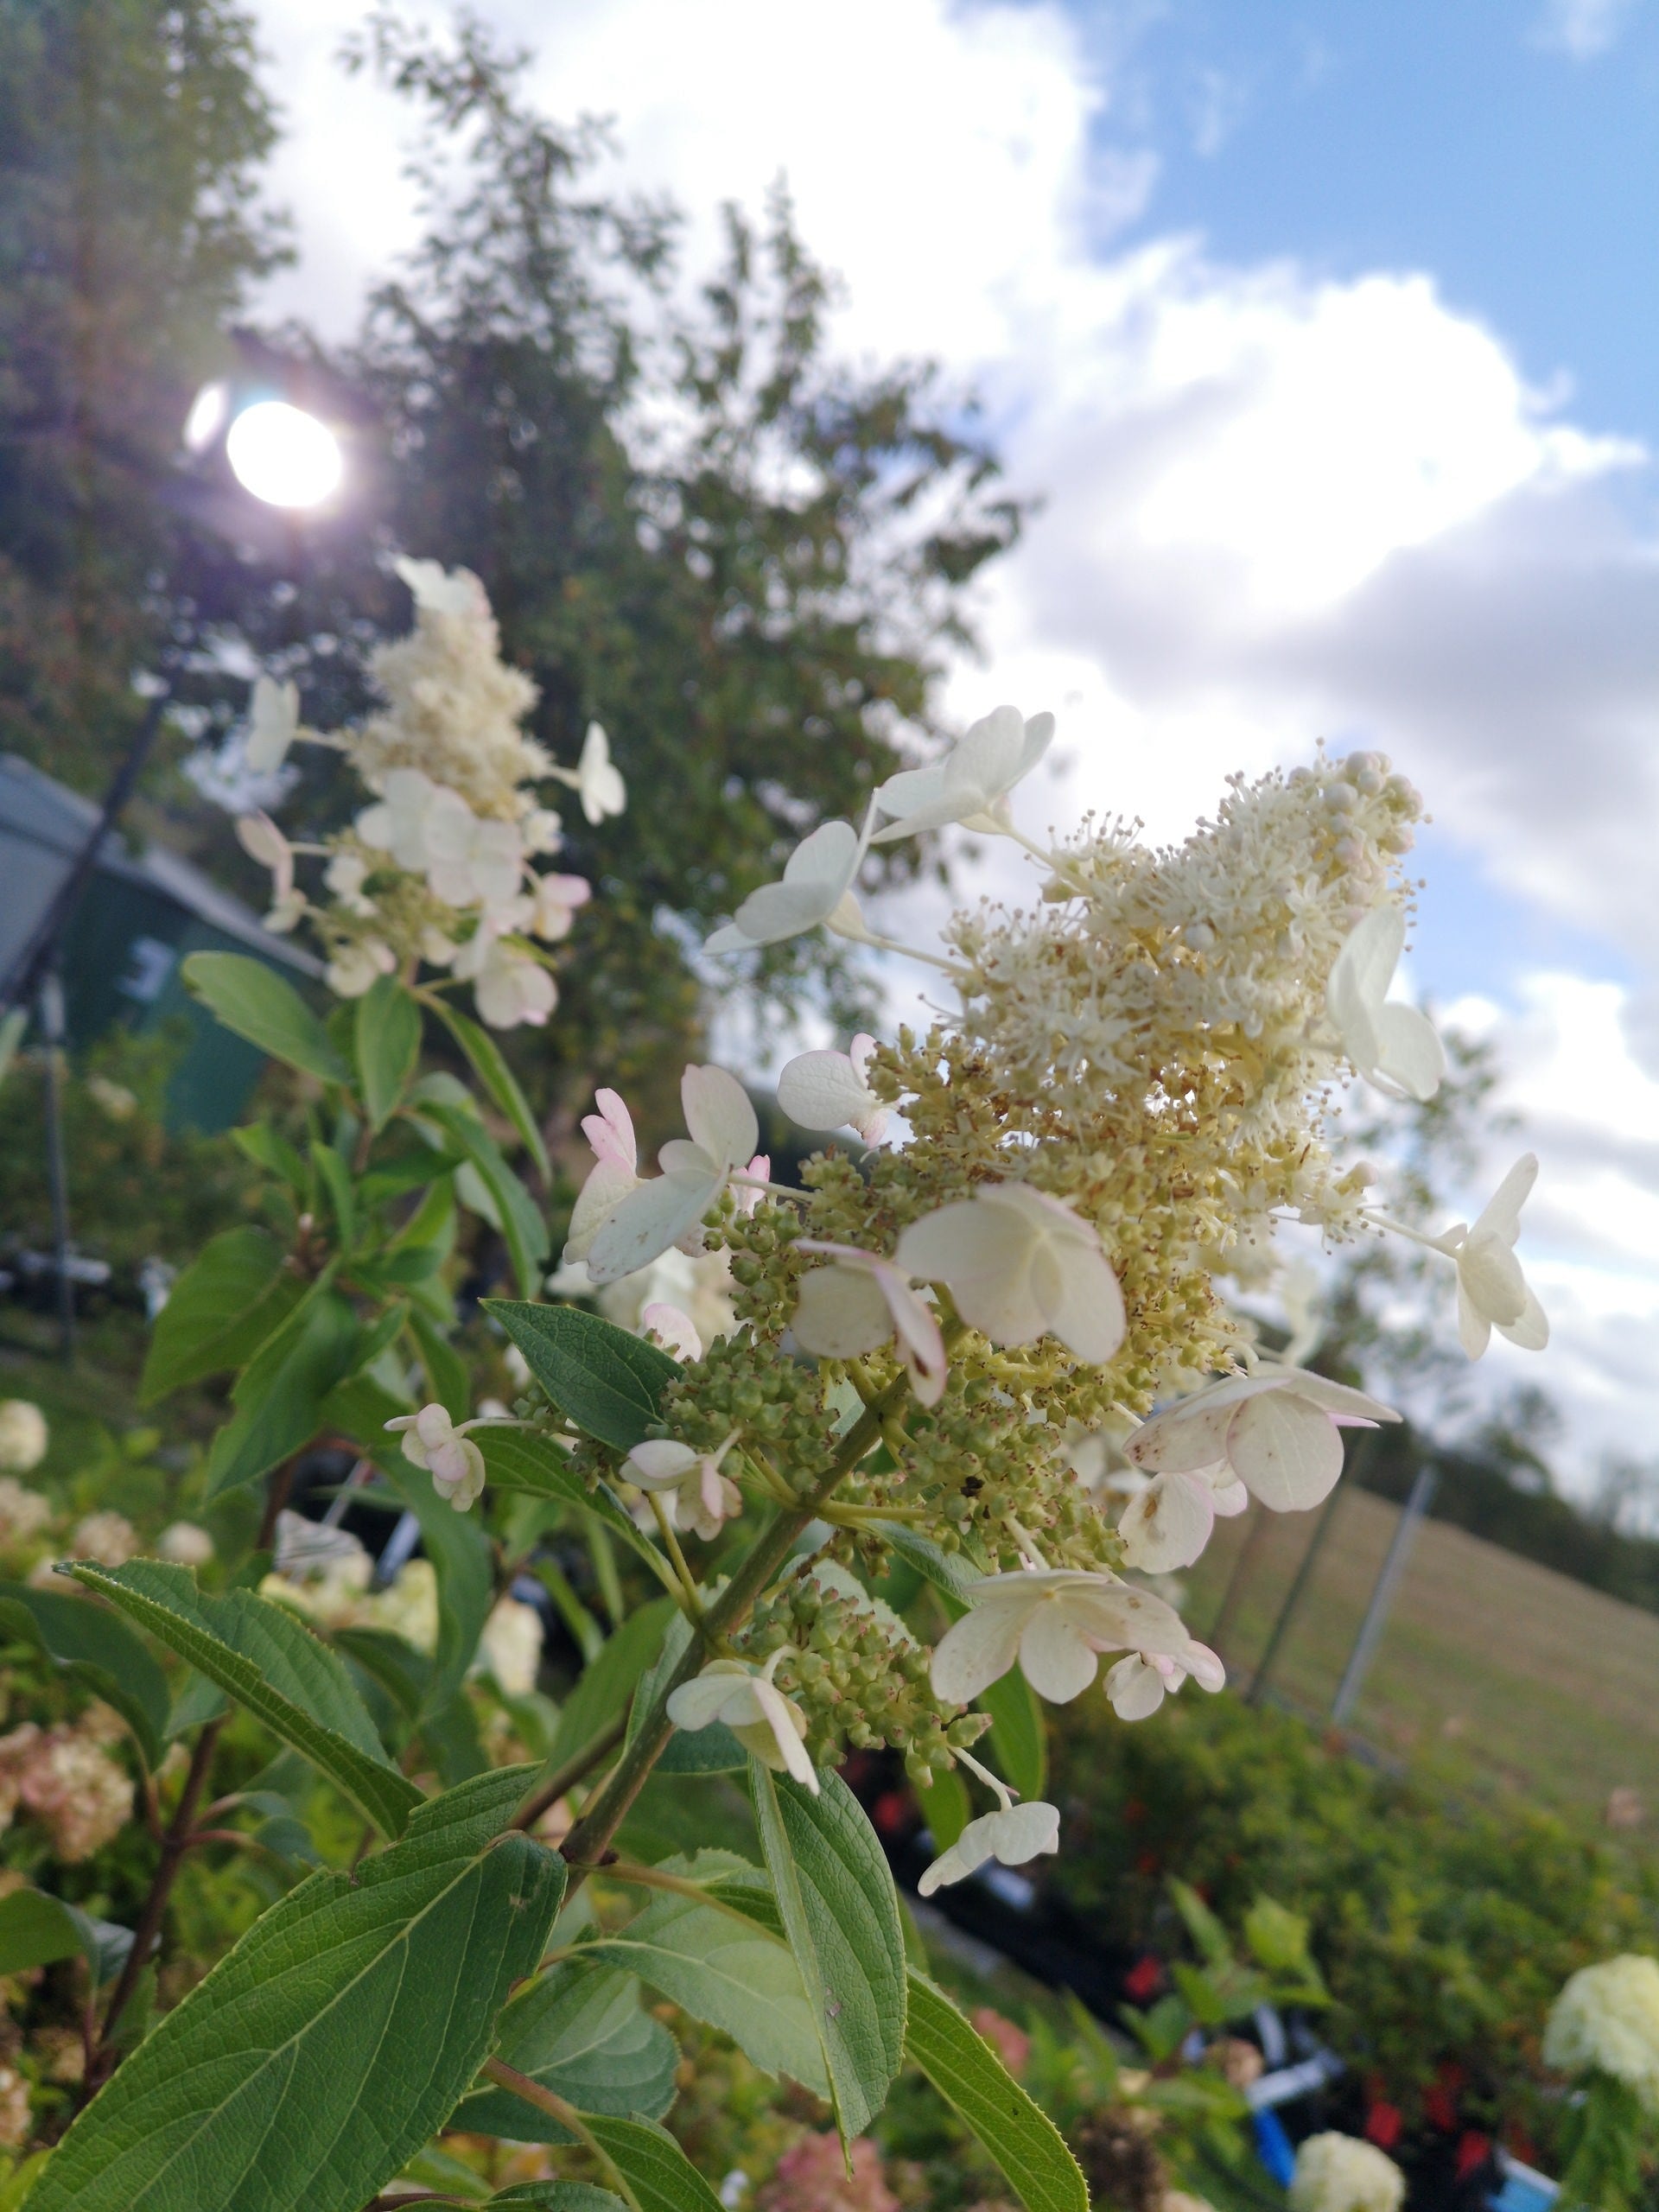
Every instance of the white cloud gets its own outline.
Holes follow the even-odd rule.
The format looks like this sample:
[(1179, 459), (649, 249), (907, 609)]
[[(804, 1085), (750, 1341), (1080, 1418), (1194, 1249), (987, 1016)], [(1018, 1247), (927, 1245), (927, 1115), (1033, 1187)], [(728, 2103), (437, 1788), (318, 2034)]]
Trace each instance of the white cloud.
[(1560, 52), (1580, 62), (1596, 58), (1611, 48), (1635, 10), (1637, 0), (1547, 0), (1533, 33), (1533, 42), (1548, 51)]

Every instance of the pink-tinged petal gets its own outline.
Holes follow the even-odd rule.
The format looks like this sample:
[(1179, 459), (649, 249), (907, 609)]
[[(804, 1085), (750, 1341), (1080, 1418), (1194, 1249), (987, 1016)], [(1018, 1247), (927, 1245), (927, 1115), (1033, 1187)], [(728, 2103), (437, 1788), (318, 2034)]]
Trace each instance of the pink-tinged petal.
[(1080, 1217), (1068, 1203), (1024, 1182), (1007, 1181), (982, 1184), (976, 1194), (977, 1203), (985, 1207), (1007, 1211), (1024, 1221), (1033, 1234), (1079, 1243), (1092, 1249), (1099, 1249), (1098, 1236), (1092, 1225)]
[(937, 1315), (931, 1306), (915, 1292), (897, 1268), (883, 1265), (872, 1271), (886, 1299), (917, 1398), (925, 1407), (938, 1404), (949, 1376), (949, 1362)]
[(448, 1410), (440, 1403), (429, 1403), (419, 1409), (415, 1418), (415, 1428), (429, 1452), (448, 1444), (454, 1433), (453, 1423)]
[(1126, 1543), (1126, 1563), (1140, 1571), (1154, 1574), (1169, 1573), (1192, 1563), (1200, 1555), (1210, 1538), (1217, 1510), (1215, 1491), (1203, 1478), (1179, 1473), (1158, 1475), (1130, 1504), (1119, 1521), (1119, 1533)]
[(626, 1196), (639, 1185), (631, 1166), (601, 1156), (590, 1172), (573, 1209), (563, 1257), (568, 1264), (585, 1258), (597, 1232)]
[(1087, 1688), (1097, 1673), (1097, 1657), (1060, 1601), (1041, 1602), (1027, 1621), (1019, 1643), (1020, 1667), (1031, 1688), (1047, 1701), (1058, 1704), (1069, 1703)]
[(1122, 1344), (1126, 1329), (1126, 1316), (1119, 1283), (1103, 1253), (1081, 1243), (1055, 1239), (1040, 1247), (1033, 1259), (1031, 1280), (1033, 1294), (1052, 1332), (1079, 1359), (1094, 1365), (1103, 1365)]
[(1302, 1510), (1321, 1503), (1341, 1476), (1344, 1455), (1341, 1436), (1328, 1414), (1287, 1391), (1259, 1395), (1238, 1408), (1229, 1433), (1228, 1455), (1235, 1470), (1255, 1497), (1272, 1510)]
[(1287, 1376), (1266, 1377), (1270, 1388), (1275, 1383), (1303, 1400), (1321, 1408), (1339, 1421), (1368, 1425), (1400, 1420), (1402, 1416), (1381, 1401), (1355, 1389), (1306, 1371), (1294, 1370)]
[(1224, 1665), (1218, 1655), (1209, 1648), (1193, 1641), (1188, 1644), (1181, 1657), (1181, 1662), (1188, 1675), (1207, 1693), (1216, 1694), (1225, 1687), (1226, 1675)]
[(633, 1446), (624, 1464), (623, 1473), (642, 1487), (649, 1489), (668, 1488), (680, 1481), (698, 1464), (698, 1454), (686, 1444), (674, 1440), (647, 1440)]
[(948, 1630), (933, 1652), (930, 1675), (935, 1694), (945, 1704), (966, 1706), (1013, 1668), (1019, 1653), (1021, 1635), (1027, 1616), (1026, 1608), (1011, 1603), (986, 1606), (976, 1605)]
[(694, 1142), (729, 1173), (737, 1169), (758, 1150), (759, 1127), (753, 1107), (742, 1086), (728, 1072), (715, 1065), (688, 1065), (682, 1078), (682, 1096), (687, 1128)]
[(675, 1357), (682, 1362), (700, 1359), (702, 1349), (700, 1337), (690, 1318), (678, 1307), (664, 1300), (646, 1303), (640, 1316), (644, 1330), (657, 1339)]
[(636, 1272), (663, 1254), (697, 1225), (719, 1194), (719, 1183), (714, 1179), (669, 1174), (643, 1184), (623, 1198), (598, 1229), (585, 1256), (592, 1281), (601, 1286)]
[(1247, 1510), (1250, 1501), (1248, 1487), (1241, 1481), (1232, 1477), (1229, 1469), (1230, 1480), (1218, 1484), (1212, 1483), (1213, 1509), (1217, 1517), (1235, 1517)]
[(869, 1273), (836, 1262), (809, 1273), (801, 1279), (792, 1329), (801, 1348), (822, 1357), (848, 1359), (874, 1350), (893, 1334), (893, 1319), (880, 1285)]
[(593, 1099), (600, 1111), (582, 1116), (582, 1131), (597, 1155), (633, 1175), (639, 1172), (639, 1153), (632, 1130), (632, 1116), (614, 1090), (595, 1090)]
[(1178, 1655), (1189, 1640), (1185, 1625), (1173, 1607), (1150, 1592), (1102, 1577), (1080, 1577), (1061, 1593), (1060, 1602), (1077, 1631), (1097, 1649), (1135, 1649), (1150, 1656)]
[(970, 1200), (954, 1201), (905, 1229), (894, 1258), (906, 1274), (947, 1284), (963, 1318), (996, 1344), (1009, 1344), (1032, 1342), (1045, 1332), (1046, 1323), (1029, 1283), (1033, 1241), (1029, 1222), (1016, 1211)]

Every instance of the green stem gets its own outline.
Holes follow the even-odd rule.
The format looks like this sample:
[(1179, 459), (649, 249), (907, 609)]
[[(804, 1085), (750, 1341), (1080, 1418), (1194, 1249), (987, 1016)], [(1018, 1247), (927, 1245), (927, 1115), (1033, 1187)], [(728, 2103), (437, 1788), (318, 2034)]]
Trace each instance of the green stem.
[[(877, 1440), (885, 1415), (908, 1392), (908, 1377), (900, 1373), (848, 1430), (828, 1471), (793, 1509), (778, 1513), (704, 1616), (702, 1626), (709, 1640), (727, 1637), (743, 1624), (756, 1601), (787, 1559), (796, 1541), (841, 1483)], [(571, 1866), (571, 1891), (584, 1878), (589, 1864), (599, 1862), (673, 1733), (666, 1709), (673, 1692), (700, 1672), (706, 1655), (696, 1638), (664, 1685), (596, 1801), (573, 1828), (561, 1849)], [(544, 1796), (544, 1784), (515, 1816), (514, 1826), (528, 1826), (527, 1808)]]
[(486, 2061), (482, 2071), (495, 2082), (556, 2120), (580, 2141), (600, 2164), (608, 2182), (637, 2212), (641, 2212), (639, 2197), (587, 2125), (583, 2116), (564, 2099), (495, 2057)]
[(529, 1829), (551, 1805), (600, 1764), (622, 1738), (627, 1724), (626, 1709), (585, 1745), (582, 1751), (553, 1767), (532, 1794), (523, 1802), (515, 1815), (514, 1826)]

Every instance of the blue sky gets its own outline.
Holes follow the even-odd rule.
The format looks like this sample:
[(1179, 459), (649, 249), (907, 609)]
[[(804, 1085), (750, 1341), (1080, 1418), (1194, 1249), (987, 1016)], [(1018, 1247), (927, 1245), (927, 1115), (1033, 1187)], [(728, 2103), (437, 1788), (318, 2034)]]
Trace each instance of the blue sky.
[[(688, 212), (688, 271), (715, 257), (722, 200), (756, 208), (785, 174), (808, 243), (845, 283), (836, 341), (854, 357), (931, 356), (985, 397), (1014, 486), (1043, 502), (1026, 537), (979, 594), (984, 655), (952, 669), (946, 710), (963, 722), (1004, 699), (1059, 715), (1054, 766), (1021, 791), (1027, 826), (1065, 825), (1086, 808), (1141, 816), (1156, 838), (1179, 836), (1231, 772), (1294, 763), (1321, 737), (1387, 750), (1432, 806), (1412, 979), (1495, 1039), (1542, 1171), (1522, 1242), (1556, 1332), (1545, 1362), (1497, 1346), (1480, 1373), (1494, 1387), (1540, 1380), (1572, 1409), (1567, 1465), (1588, 1471), (1608, 1446), (1647, 1451), (1659, 1361), (1659, 0), (839, 0), (830, 35), (822, 10), (745, 0), (479, 0), (486, 20), (537, 54), (531, 83), (550, 111), (614, 118), (616, 182), (670, 192)], [(372, 83), (338, 72), (340, 0), (256, 0), (289, 129), (272, 181), (297, 215), (302, 260), (267, 302), (340, 334), (417, 224), (399, 159), (407, 119)], [(1026, 893), (1005, 846), (963, 887)], [(447, 7), (406, 0), (436, 27)]]
[[(1582, 50), (1574, 52), (1565, 29), (1574, 16), (1509, 0), (1328, 0), (1316, 7), (1248, 0), (1173, 0), (1132, 35), (1122, 93), (1099, 127), (1117, 143), (1126, 113), (1141, 124), (1161, 168), (1141, 231), (1197, 226), (1222, 256), (1247, 262), (1288, 253), (1340, 277), (1377, 268), (1432, 269), (1449, 303), (1500, 328), (1534, 382), (1569, 375), (1578, 407), (1604, 426), (1659, 436), (1659, 9), (1580, 9)], [(1123, 39), (1121, 12), (1085, 3), (1074, 10), (1090, 41)]]

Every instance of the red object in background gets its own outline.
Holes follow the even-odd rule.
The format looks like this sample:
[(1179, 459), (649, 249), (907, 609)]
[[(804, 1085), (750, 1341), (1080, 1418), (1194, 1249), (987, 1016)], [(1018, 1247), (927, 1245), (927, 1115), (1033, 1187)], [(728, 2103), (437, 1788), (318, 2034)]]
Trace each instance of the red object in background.
[(1160, 1860), (1157, 1853), (1147, 1849), (1138, 1854), (1135, 1860), (1136, 1872), (1146, 1876), (1154, 1876), (1160, 1872)]
[(1154, 1955), (1148, 1954), (1141, 1958), (1125, 1975), (1122, 1986), (1126, 1995), (1135, 2003), (1142, 2003), (1157, 1993), (1164, 1982), (1164, 1969), (1161, 1961)]
[(1521, 2163), (1537, 2168), (1541, 2160), (1538, 2147), (1523, 2130), (1515, 2130), (1506, 2142), (1505, 2147), (1510, 2156)]
[(1366, 2139), (1385, 2152), (1391, 2150), (1399, 2139), (1403, 2126), (1403, 2115), (1397, 2107), (1379, 2100), (1370, 2105), (1364, 2121), (1363, 2134)]
[(1459, 2144), (1456, 2159), (1455, 2178), (1461, 2183), (1486, 2162), (1491, 2149), (1491, 2138), (1479, 2131), (1469, 2130), (1465, 2132)]
[(911, 1816), (911, 1802), (906, 1793), (898, 1789), (889, 1789), (880, 1794), (874, 1801), (870, 1809), (870, 1818), (878, 1833), (884, 1836), (892, 1837), (900, 1833), (907, 1824)]
[(1445, 2062), (1437, 2068), (1434, 2082), (1424, 2096), (1424, 2110), (1430, 2125), (1450, 2133), (1459, 2126), (1458, 2094), (1467, 2080), (1465, 2069), (1454, 2062)]

